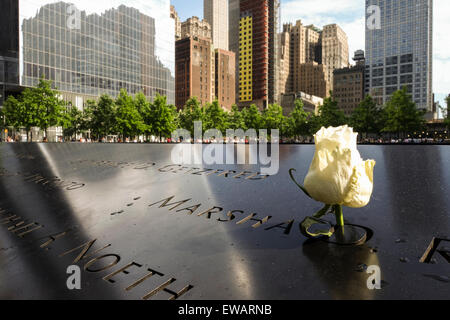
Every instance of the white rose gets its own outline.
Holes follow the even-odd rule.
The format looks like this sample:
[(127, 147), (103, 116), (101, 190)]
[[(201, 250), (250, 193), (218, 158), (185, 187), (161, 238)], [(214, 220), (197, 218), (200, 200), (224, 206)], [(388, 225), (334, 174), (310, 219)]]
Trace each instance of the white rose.
[(353, 208), (360, 208), (365, 206), (369, 203), (373, 189), (373, 172), (376, 161), (372, 160), (363, 161), (357, 149), (357, 139), (358, 133), (353, 132), (353, 128), (346, 126), (342, 126), (338, 128), (331, 127), (329, 128), (322, 128), (315, 136), (316, 151), (309, 171), (305, 179), (304, 184), (305, 188), (313, 199), (329, 205), (341, 205)]

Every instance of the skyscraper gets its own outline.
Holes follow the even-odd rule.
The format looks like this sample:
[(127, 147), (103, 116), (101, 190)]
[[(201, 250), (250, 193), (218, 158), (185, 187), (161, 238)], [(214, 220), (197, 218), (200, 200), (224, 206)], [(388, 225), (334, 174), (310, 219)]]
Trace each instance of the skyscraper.
[(175, 8), (172, 4), (170, 7), (170, 17), (174, 20), (175, 24), (175, 39), (178, 40), (181, 38), (181, 21)]
[(236, 101), (235, 96), (235, 55), (233, 52), (227, 51), (220, 49), (215, 49), (215, 97), (223, 108), (229, 111), (231, 110)]
[(327, 81), (330, 86), (330, 90), (333, 90), (333, 70), (344, 68), (349, 66), (349, 52), (348, 39), (346, 34), (341, 27), (335, 24), (324, 26), (322, 34), (322, 62), (327, 68)]
[(356, 66), (348, 67), (340, 69), (336, 69), (334, 72), (334, 84), (333, 97), (338, 103), (339, 108), (349, 117), (359, 105), (364, 98), (364, 83), (365, 61), (364, 50), (357, 50), (353, 59), (356, 63)]
[(278, 66), (277, 48), (279, 8), (279, 0), (240, 0), (239, 43), (239, 105), (244, 106), (255, 104), (261, 108), (265, 108), (270, 103), (274, 103), (277, 98), (277, 80), (278, 76), (277, 72)]
[(212, 31), (212, 41), (215, 49), (229, 50), (229, 35), (228, 28), (229, 24), (228, 7), (228, 0), (204, 0), (204, 19), (211, 25)]
[(7, 96), (18, 90), (19, 78), (19, 26), (17, 22), (19, 19), (19, 7), (17, 1), (5, 1), (1, 3), (0, 18), (0, 108)]
[(182, 109), (189, 98), (195, 97), (203, 104), (211, 103), (213, 99), (213, 91), (212, 86), (215, 82), (212, 63), (213, 50), (210, 38), (203, 38), (190, 36), (177, 41), (176, 42), (176, 105), (178, 109)]
[(174, 81), (174, 23), (170, 16), (170, 0), (150, 0), (145, 2), (134, 0), (97, 0), (94, 4), (81, 0), (60, 1), (4, 0), (1, 12), (7, 16), (0, 19), (1, 34), (10, 40), (0, 42), (0, 83), (6, 75), (8, 91), (36, 85), (41, 77), (51, 80), (60, 91), (64, 99), (81, 108), (87, 99), (95, 99), (101, 94), (117, 95), (122, 88), (133, 94), (140, 92), (151, 98), (158, 93), (167, 96), (169, 103), (174, 103), (175, 94)]
[[(397, 1), (383, 0), (366, 0), (366, 8), (370, 9), (366, 15), (366, 79), (365, 88), (367, 94), (371, 93), (380, 105), (385, 104), (394, 91), (406, 86), (419, 108), (432, 111), (433, 107), (432, 80), (432, 62), (433, 0), (401, 0)], [(380, 15), (378, 22), (378, 11)]]
[(239, 37), (240, 5), (240, 0), (229, 0), (228, 15), (229, 13), (229, 50), (235, 53), (235, 59), (236, 59), (235, 63), (236, 71), (235, 69), (236, 78), (235, 89), (236, 103), (240, 102), (239, 101)]

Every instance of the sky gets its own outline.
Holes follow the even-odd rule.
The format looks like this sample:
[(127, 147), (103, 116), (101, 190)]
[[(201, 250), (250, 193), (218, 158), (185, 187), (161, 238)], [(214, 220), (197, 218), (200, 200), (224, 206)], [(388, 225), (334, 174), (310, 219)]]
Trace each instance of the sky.
[[(281, 0), (281, 19), (283, 23), (294, 22), (300, 18), (306, 25), (313, 24), (319, 27), (333, 23), (339, 24), (347, 34), (349, 39), (349, 43), (351, 58), (355, 50), (365, 48), (365, 0)], [(433, 40), (434, 44), (433, 53), (433, 90), (436, 95), (436, 99), (444, 106), (444, 99), (450, 92), (450, 53), (449, 36), (447, 33), (450, 29), (450, 2), (447, 0), (434, 0), (434, 31)], [(203, 17), (203, 0), (171, 0), (182, 21), (192, 16)]]

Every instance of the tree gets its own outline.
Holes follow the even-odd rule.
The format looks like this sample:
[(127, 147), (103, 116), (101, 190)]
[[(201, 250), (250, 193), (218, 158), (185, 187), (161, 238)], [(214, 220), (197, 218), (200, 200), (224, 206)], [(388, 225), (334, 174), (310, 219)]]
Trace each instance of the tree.
[(366, 133), (380, 134), (384, 126), (384, 120), (383, 109), (379, 108), (376, 104), (372, 97), (368, 95), (353, 112), (350, 118), (350, 124), (357, 132)]
[(204, 117), (204, 111), (200, 103), (195, 96), (187, 101), (183, 109), (179, 114), (179, 128), (187, 130), (191, 133), (191, 136), (194, 136), (194, 121), (203, 121)]
[(207, 105), (204, 111), (204, 115), (203, 128), (204, 131), (211, 129), (216, 129), (225, 134), (228, 127), (228, 117), (226, 113), (219, 104), (220, 103), (216, 100), (212, 103)]
[[(23, 93), (17, 98), (10, 95), (4, 104), (3, 111), (7, 126), (12, 126), (18, 129), (23, 127), (27, 133), (27, 141), (32, 141), (33, 139), (31, 134), (31, 140), (29, 139), (30, 135), (31, 128), (38, 126), (39, 123), (37, 115), (38, 115), (38, 102), (29, 100), (24, 104), (23, 97)], [(27, 88), (23, 91), (31, 91), (31, 88)], [(29, 96), (32, 94), (28, 93), (25, 95)]]
[(71, 137), (82, 132), (83, 126), (83, 112), (76, 107), (72, 106), (68, 106), (64, 111), (60, 121), (60, 125), (61, 125), (63, 129), (64, 137)]
[(229, 128), (234, 130), (243, 129), (244, 131), (248, 129), (245, 127), (245, 123), (242, 112), (239, 109), (236, 105), (233, 105), (231, 110), (232, 111), (228, 113), (228, 118)]
[(446, 116), (444, 121), (447, 126), (449, 129), (450, 131), (450, 93), (446, 98), (447, 109), (446, 112)]
[(338, 108), (338, 102), (331, 96), (324, 99), (323, 105), (319, 107), (319, 119), (322, 127), (338, 127), (344, 125), (348, 123), (348, 119), (346, 117), (344, 112)]
[(303, 101), (298, 98), (295, 102), (295, 107), (289, 118), (289, 124), (290, 128), (289, 132), (291, 136), (307, 136), (310, 132), (308, 124), (308, 119), (310, 118), (311, 114), (305, 111)]
[(386, 116), (386, 123), (383, 129), (384, 132), (395, 133), (401, 133), (405, 134), (423, 130), (425, 123), (424, 115), (426, 111), (418, 109), (411, 96), (407, 91), (406, 86), (404, 88), (393, 93), (392, 97), (387, 103), (385, 108)]
[(140, 115), (145, 126), (143, 132), (147, 138), (151, 134), (152, 128), (153, 123), (152, 125), (151, 105), (144, 94), (141, 92), (136, 95), (134, 99), (134, 103), (135, 107)]
[(323, 122), (320, 116), (313, 113), (309, 115), (306, 125), (309, 137), (314, 135), (322, 128), (323, 124)]
[(167, 105), (167, 97), (157, 94), (151, 106), (151, 120), (152, 126), (151, 130), (152, 134), (160, 138), (160, 142), (162, 139), (162, 137), (171, 137), (172, 132), (176, 130), (176, 108), (172, 105)]
[(283, 114), (283, 108), (280, 106), (276, 104), (271, 104), (268, 108), (263, 110), (261, 117), (261, 122), (262, 128), (269, 130), (272, 129), (279, 129), (282, 136), (285, 128), (286, 121), (286, 117)]
[(97, 103), (91, 101), (89, 102), (90, 116), (90, 127), (94, 136), (101, 140), (101, 138), (106, 137), (110, 134), (112, 134), (115, 126), (116, 117), (115, 116), (115, 104), (112, 98), (108, 94), (103, 94), (99, 99)]
[(42, 78), (36, 87), (29, 90), (25, 90), (22, 94), (22, 100), (24, 104), (32, 109), (37, 108), (36, 120), (37, 120), (36, 126), (37, 126), (44, 130), (46, 137), (47, 135), (47, 129), (57, 125), (60, 123), (63, 113), (65, 102), (60, 97), (60, 93), (56, 90), (52, 89), (50, 81), (47, 81)]
[(115, 127), (118, 133), (120, 133), (124, 139), (129, 138), (133, 139), (134, 137), (138, 136), (144, 132), (146, 127), (141, 116), (141, 115), (136, 107), (133, 97), (129, 95), (125, 89), (122, 89), (119, 94), (115, 102), (116, 107), (115, 118)]
[(251, 106), (242, 110), (242, 114), (244, 121), (246, 130), (247, 129), (253, 129), (258, 130), (261, 128), (262, 122), (262, 117), (260, 112), (257, 106), (253, 104)]

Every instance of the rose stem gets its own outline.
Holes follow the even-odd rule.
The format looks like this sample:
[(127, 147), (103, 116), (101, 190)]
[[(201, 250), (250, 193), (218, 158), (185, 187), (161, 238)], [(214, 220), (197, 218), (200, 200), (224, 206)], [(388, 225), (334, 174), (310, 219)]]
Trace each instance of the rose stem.
[(335, 211), (337, 226), (344, 227), (344, 220), (343, 213), (343, 209), (341, 205), (335, 205), (334, 207)]

